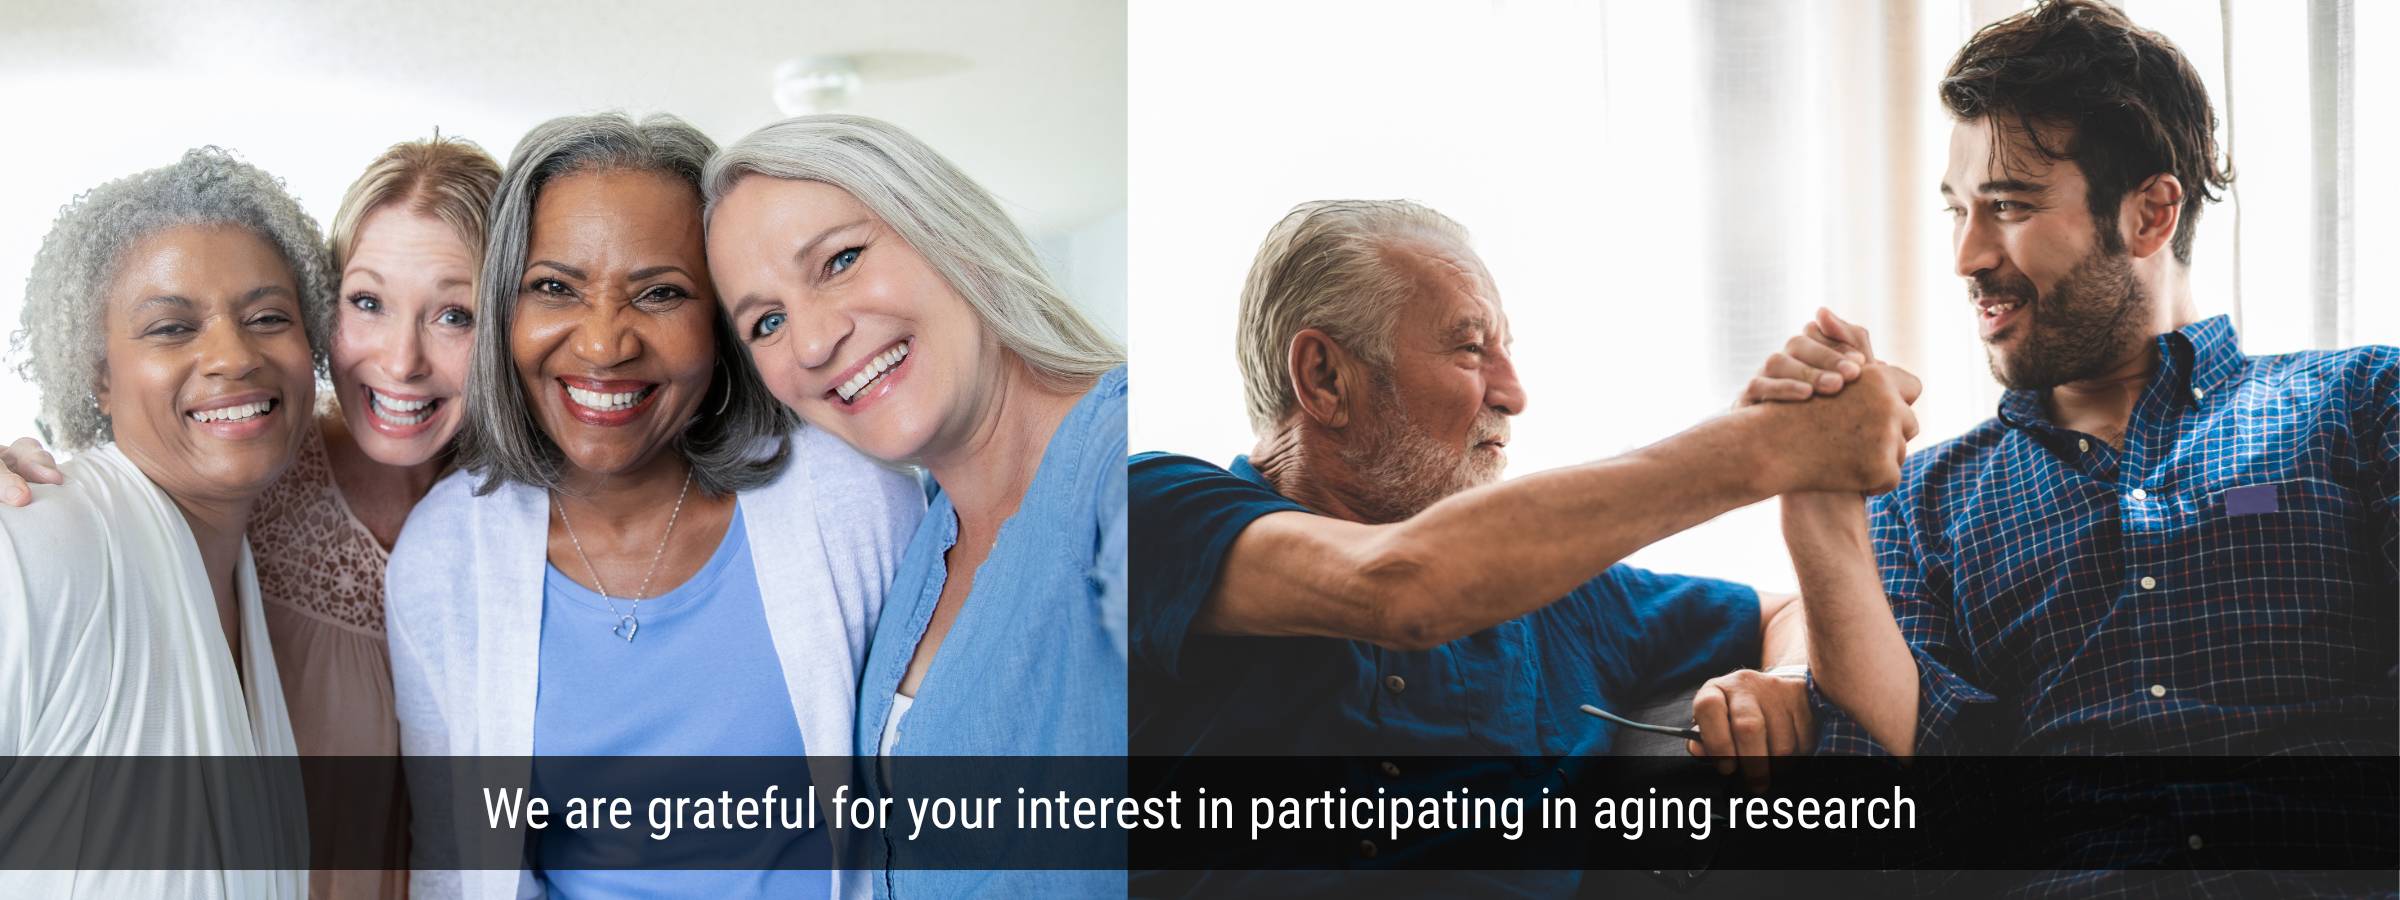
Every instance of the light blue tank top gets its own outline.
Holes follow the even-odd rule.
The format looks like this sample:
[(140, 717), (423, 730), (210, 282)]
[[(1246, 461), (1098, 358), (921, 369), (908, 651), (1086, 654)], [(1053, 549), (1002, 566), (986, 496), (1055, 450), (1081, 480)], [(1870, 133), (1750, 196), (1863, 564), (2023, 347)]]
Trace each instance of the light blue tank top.
[[(630, 643), (611, 631), (631, 604), (619, 597), (612, 613), (606, 600), (551, 566), (545, 574), (534, 740), (536, 756), (804, 756), (806, 752), (768, 627), (743, 519), (738, 506), (721, 544), (697, 574), (683, 584), (638, 605), (638, 630)], [(822, 870), (586, 870), (538, 869), (553, 896), (827, 897), (831, 881)], [(542, 835), (536, 862), (574, 852), (576, 836), (555, 827)], [(655, 781), (643, 766), (658, 766), (660, 779), (672, 775), (673, 764), (642, 762), (630, 770), (636, 779)], [(799, 840), (823, 843), (821, 830)]]

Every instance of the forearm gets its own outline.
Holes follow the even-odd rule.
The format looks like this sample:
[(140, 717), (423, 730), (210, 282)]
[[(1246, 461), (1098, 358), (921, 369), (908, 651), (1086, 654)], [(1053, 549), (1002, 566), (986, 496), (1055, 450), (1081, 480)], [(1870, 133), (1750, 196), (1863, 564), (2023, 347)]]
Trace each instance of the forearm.
[(1769, 419), (1755, 410), (1742, 410), (1709, 420), (1669, 439), (1616, 458), (1548, 471), (1454, 495), (1403, 522), (1374, 527), (1317, 516), (1282, 514), (1261, 519), (1238, 540), (1196, 626), (1214, 633), (1342, 637), (1408, 649), (1433, 646), (1520, 616), (1554, 601), (1645, 545), (1776, 493), (1781, 468), (1772, 460)]
[(1856, 495), (1794, 494), (1783, 498), (1784, 533), (1806, 601), (1803, 613), (1809, 635), (1808, 657), (1818, 690), (1857, 721), (1875, 740), (1898, 757), (1913, 754), (1919, 699), (1919, 680), (1915, 660), (1893, 616), (1874, 559), (1863, 500)]
[(1803, 599), (1786, 595), (1778, 598), (1781, 602), (1772, 609), (1764, 609), (1769, 597), (1762, 594), (1762, 650), (1759, 668), (1763, 670), (1790, 665), (1806, 665), (1809, 661), (1809, 643)]

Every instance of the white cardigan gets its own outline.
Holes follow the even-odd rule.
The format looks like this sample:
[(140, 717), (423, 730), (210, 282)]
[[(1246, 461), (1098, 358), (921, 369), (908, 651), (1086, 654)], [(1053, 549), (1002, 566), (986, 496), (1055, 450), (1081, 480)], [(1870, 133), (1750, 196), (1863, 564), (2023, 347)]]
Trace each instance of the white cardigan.
[[(482, 498), (471, 494), (480, 477), (461, 471), (443, 480), (411, 511), (386, 574), (386, 624), (403, 752), (409, 756), (531, 757), (550, 503), (547, 492), (511, 483)], [(803, 741), (815, 757), (846, 754), (854, 728), (856, 687), (882, 601), (924, 509), (924, 495), (914, 478), (871, 461), (820, 429), (804, 428), (793, 436), (790, 466), (776, 482), (738, 496), (770, 633)], [(491, 871), (417, 871), (412, 877), (413, 896), (507, 898), (539, 893), (527, 872)], [(415, 828), (420, 843), (445, 833), (420, 820)], [(456, 823), (460, 829), (483, 830), (479, 805), (475, 821)]]
[[(0, 507), (0, 756), (293, 756), (296, 751), (246, 540), (235, 574), (241, 625), (240, 670), (228, 646), (210, 581), (188, 523), (174, 502), (111, 443), (81, 454), (62, 465), (63, 486), (33, 485), (34, 502), (23, 508)], [(305, 871), (71, 870), (0, 871), (0, 896), (302, 897), (306, 891)], [(25, 810), (11, 811), (11, 799), (54, 812), (61, 802), (46, 792), (90, 786), (22, 783), (18, 771), (0, 771), (0, 831), (12, 840), (50, 840), (72, 849), (139, 812), (110, 812), (104, 792), (87, 797), (91, 834), (17, 834)], [(208, 840), (228, 847), (246, 841), (281, 841), (282, 835), (221, 833)], [(189, 801), (203, 808), (233, 802), (192, 784)], [(285, 814), (299, 816), (298, 796), (289, 796)], [(135, 811), (154, 809), (136, 800)]]

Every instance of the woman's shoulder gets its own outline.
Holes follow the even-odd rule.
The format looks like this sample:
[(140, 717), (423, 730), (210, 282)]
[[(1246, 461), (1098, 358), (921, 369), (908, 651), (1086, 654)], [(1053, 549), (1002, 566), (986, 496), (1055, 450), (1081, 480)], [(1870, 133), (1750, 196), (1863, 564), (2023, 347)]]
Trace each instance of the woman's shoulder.
[(15, 564), (28, 568), (90, 567), (94, 553), (105, 553), (110, 542), (111, 505), (120, 494), (138, 488), (150, 488), (146, 481), (137, 486), (127, 479), (122, 459), (103, 454), (103, 449), (84, 452), (58, 465), (65, 480), (61, 485), (30, 484), (33, 500), (23, 507), (0, 506), (0, 536), (16, 558)]
[(1127, 392), (1125, 367), (1111, 369), (1086, 393), (1052, 438), (1053, 452), (1065, 451), (1057, 461), (1063, 470), (1060, 474), (1065, 484), (1049, 489), (1068, 488), (1076, 499), (1075, 510), (1095, 513), (1103, 522), (1113, 515), (1122, 517), (1127, 461)]
[[(17, 607), (20, 626), (34, 632), (76, 628), (104, 606), (112, 556), (124, 553), (125, 537), (115, 531), (168, 520), (166, 512), (138, 516), (127, 504), (140, 498), (135, 492), (158, 491), (109, 445), (79, 454), (59, 466), (66, 482), (60, 485), (32, 484), (33, 501), (23, 507), (0, 506), (0, 602)], [(54, 602), (61, 597), (92, 602)]]
[(821, 428), (802, 427), (791, 438), (791, 460), (775, 482), (740, 495), (747, 512), (772, 533), (788, 533), (796, 526), (817, 532), (830, 549), (880, 556), (898, 553), (923, 517), (927, 498), (913, 470), (888, 465), (862, 454)]
[(784, 474), (770, 489), (796, 490), (804, 484), (821, 506), (836, 506), (848, 502), (873, 501), (881, 505), (899, 499), (902, 505), (922, 510), (925, 495), (913, 469), (885, 463), (859, 452), (826, 430), (803, 426), (792, 438), (792, 459)]
[(534, 509), (529, 505), (542, 494), (519, 485), (505, 484), (485, 496), (475, 495), (482, 476), (462, 469), (450, 473), (437, 482), (411, 510), (392, 551), (390, 578), (396, 580), (430, 562), (447, 571), (464, 571), (455, 562), (472, 558), (493, 536), (514, 533), (528, 526), (539, 527), (547, 508)]

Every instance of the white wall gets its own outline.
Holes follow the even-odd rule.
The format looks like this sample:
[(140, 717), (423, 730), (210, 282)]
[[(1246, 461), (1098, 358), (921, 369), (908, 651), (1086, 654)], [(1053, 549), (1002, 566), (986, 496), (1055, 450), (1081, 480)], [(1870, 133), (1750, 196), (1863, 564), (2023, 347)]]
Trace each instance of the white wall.
[(1034, 247), (1056, 282), (1094, 323), (1121, 342), (1127, 334), (1127, 215), (1122, 208), (1074, 229), (1033, 236)]

